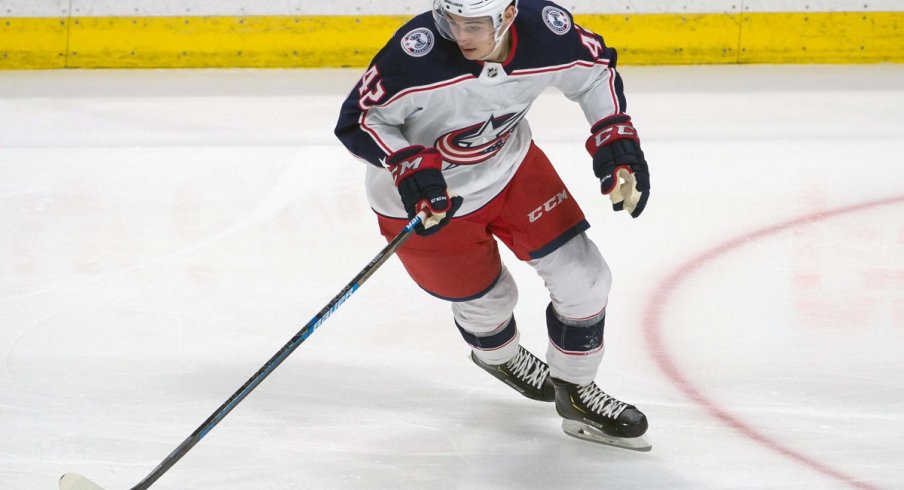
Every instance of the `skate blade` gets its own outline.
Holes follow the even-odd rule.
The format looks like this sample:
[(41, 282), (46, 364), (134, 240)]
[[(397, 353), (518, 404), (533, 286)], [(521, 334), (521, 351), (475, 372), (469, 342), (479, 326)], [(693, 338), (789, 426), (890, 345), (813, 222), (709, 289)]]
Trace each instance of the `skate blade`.
[(646, 437), (642, 436), (634, 438), (626, 438), (611, 436), (606, 434), (601, 431), (582, 422), (567, 419), (563, 419), (562, 428), (565, 433), (571, 436), (579, 439), (620, 448), (625, 449), (643, 452), (651, 451), (652, 445)]

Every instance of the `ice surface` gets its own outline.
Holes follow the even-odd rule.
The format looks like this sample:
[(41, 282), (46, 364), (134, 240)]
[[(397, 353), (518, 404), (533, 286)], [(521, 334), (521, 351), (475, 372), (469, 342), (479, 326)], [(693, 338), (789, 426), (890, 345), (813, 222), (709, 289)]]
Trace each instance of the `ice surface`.
[[(525, 400), (471, 364), (446, 304), (419, 291), (394, 258), (240, 406), (153, 487), (161, 489), (545, 489), (904, 488), (904, 135), (904, 65), (822, 66), (623, 67), (629, 104), (651, 165), (653, 193), (645, 214), (638, 221), (613, 212), (598, 192), (583, 145), (588, 129), (579, 108), (554, 91), (542, 95), (528, 116), (539, 145), (549, 154), (593, 225), (590, 231), (614, 271), (607, 326), (607, 354), (597, 380), (606, 390), (643, 408), (650, 420), (651, 454), (596, 446), (565, 436), (552, 405)], [(363, 194), (363, 168), (331, 135), (339, 104), (360, 74), (358, 70), (0, 72), (0, 489), (54, 489), (61, 474), (76, 470), (110, 489), (129, 488), (145, 476), (321, 308), (384, 245)], [(545, 350), (545, 290), (532, 269), (504, 255), (522, 291), (517, 313), (524, 345), (539, 354)]]

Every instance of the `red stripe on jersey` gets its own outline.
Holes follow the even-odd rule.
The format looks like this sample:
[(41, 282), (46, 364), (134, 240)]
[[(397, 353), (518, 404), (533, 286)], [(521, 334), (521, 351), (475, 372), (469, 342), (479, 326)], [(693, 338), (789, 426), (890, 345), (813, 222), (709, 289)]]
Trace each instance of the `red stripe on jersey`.
[(433, 90), (445, 87), (471, 79), (476, 79), (475, 75), (467, 74), (446, 81), (428, 85), (409, 88), (398, 93), (393, 96), (385, 102), (375, 107), (384, 107), (394, 102), (400, 98), (409, 94), (414, 93)]
[(552, 72), (570, 69), (576, 66), (592, 67), (598, 64), (609, 67), (609, 60), (605, 59), (599, 59), (593, 62), (590, 62), (582, 60), (578, 60), (568, 64), (549, 67), (539, 69), (519, 70), (514, 70), (509, 76), (524, 75), (529, 75)]
[(362, 112), (359, 118), (359, 125), (362, 129), (364, 131), (369, 134), (374, 141), (385, 153), (390, 154), (394, 152), (380, 137), (377, 131), (367, 125), (366, 121), (366, 117), (369, 111), (369, 109)]
[(449, 86), (470, 79), (476, 79), (473, 75), (468, 74), (449, 80), (435, 84), (411, 88), (400, 92), (381, 104), (373, 106), (362, 112), (359, 118), (359, 124), (363, 131), (369, 134), (376, 144), (386, 153), (390, 155), (394, 151), (380, 136), (377, 130), (367, 125), (366, 121), (367, 115), (371, 108), (376, 107), (384, 107), (394, 102), (404, 96), (414, 93), (433, 90)]
[(614, 85), (616, 76), (614, 68), (608, 68), (609, 74), (609, 82), (610, 94), (612, 98), (613, 106), (615, 110), (614, 114), (617, 114), (621, 112), (621, 108), (619, 106), (618, 99)]

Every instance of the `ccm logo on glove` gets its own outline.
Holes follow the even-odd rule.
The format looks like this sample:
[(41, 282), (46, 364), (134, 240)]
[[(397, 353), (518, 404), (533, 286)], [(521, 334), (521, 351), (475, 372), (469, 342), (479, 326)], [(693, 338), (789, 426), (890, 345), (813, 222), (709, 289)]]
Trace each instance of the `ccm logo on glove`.
[(615, 211), (627, 210), (634, 219), (643, 212), (649, 197), (650, 185), (648, 166), (640, 146), (639, 138), (630, 117), (625, 114), (617, 114), (598, 121), (591, 129), (592, 136), (586, 141), (586, 148), (593, 158), (594, 173), (600, 180), (601, 193), (609, 196)]
[(613, 138), (613, 134), (617, 140), (618, 139), (628, 137), (633, 139), (639, 141), (636, 130), (629, 120), (627, 123), (610, 125), (593, 135), (594, 144), (594, 148), (598, 148), (609, 143)]
[(442, 174), (442, 157), (435, 148), (429, 148), (419, 145), (414, 145), (400, 150), (390, 155), (386, 160), (386, 164), (398, 189), (403, 204), (410, 220), (421, 211), (428, 211), (428, 217), (415, 228), (416, 233), (423, 236), (434, 234), (449, 222), (463, 202), (462, 198), (458, 196), (450, 197), (445, 180)]
[(421, 155), (411, 161), (402, 161), (389, 167), (390, 172), (397, 187), (398, 187), (400, 179), (404, 177), (409, 170), (417, 170), (424, 159)]

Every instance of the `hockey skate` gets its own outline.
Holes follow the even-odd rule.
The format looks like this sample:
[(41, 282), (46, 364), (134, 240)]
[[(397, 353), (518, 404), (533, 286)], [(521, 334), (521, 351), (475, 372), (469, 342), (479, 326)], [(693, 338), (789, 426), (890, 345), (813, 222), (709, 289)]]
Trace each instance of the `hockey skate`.
[(472, 351), (471, 356), (473, 362), (492, 375), (507, 384), (527, 398), (542, 401), (550, 402), (556, 399), (555, 389), (550, 380), (548, 365), (520, 345), (519, 350), (513, 359), (504, 364), (498, 365), (492, 365), (482, 362)]
[(637, 451), (650, 451), (652, 447), (650, 443), (644, 436), (648, 426), (645, 415), (634, 406), (618, 400), (604, 392), (594, 382), (581, 386), (551, 377), (555, 390), (555, 399), (557, 411), (563, 418), (562, 428), (566, 434), (584, 440)]

